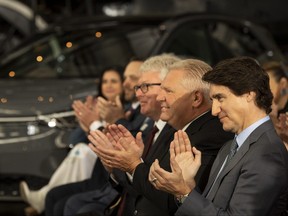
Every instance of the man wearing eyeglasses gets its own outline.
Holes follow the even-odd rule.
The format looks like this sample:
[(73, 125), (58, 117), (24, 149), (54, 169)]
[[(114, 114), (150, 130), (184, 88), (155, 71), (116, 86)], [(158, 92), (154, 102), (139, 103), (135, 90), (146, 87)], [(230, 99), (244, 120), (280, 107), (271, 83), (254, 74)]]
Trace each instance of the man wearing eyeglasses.
[[(201, 190), (206, 185), (210, 169), (214, 159), (223, 142), (233, 138), (233, 134), (224, 132), (218, 118), (211, 116), (211, 103), (208, 94), (209, 90), (209, 86), (201, 81), (201, 76), (212, 68), (202, 61), (192, 59), (174, 62), (169, 68), (169, 71), (159, 87), (157, 80), (153, 80), (151, 75), (146, 77), (142, 76), (139, 81), (139, 85), (135, 86), (136, 94), (141, 106), (141, 112), (146, 111), (153, 101), (148, 99), (152, 91), (157, 96), (153, 103), (160, 103), (161, 109), (160, 118), (177, 130), (184, 130), (188, 133), (192, 144), (204, 152), (203, 160), (197, 180)], [(161, 141), (157, 142), (158, 147), (158, 151), (151, 151), (145, 159), (138, 158), (126, 160), (121, 160), (119, 155), (123, 154), (126, 149), (131, 152), (134, 147), (127, 142), (123, 144), (123, 151), (117, 153), (100, 147), (95, 143), (95, 148), (92, 148), (108, 166), (117, 167), (133, 175), (132, 186), (136, 192), (135, 199), (126, 204), (123, 215), (173, 215), (177, 208), (174, 196), (162, 191), (158, 191), (152, 186), (158, 179), (148, 179), (149, 170), (150, 166), (155, 159), (166, 169), (171, 170), (170, 165), (169, 147), (170, 142)], [(97, 134), (91, 134), (95, 139), (97, 139)], [(90, 140), (94, 144), (93, 139)]]
[[(127, 102), (131, 102), (131, 108), (133, 108), (133, 113), (128, 116), (130, 117), (125, 116), (124, 106), (120, 102), (114, 106), (103, 98), (99, 99), (99, 105), (101, 110), (106, 112), (103, 113), (103, 117), (107, 122), (111, 123), (115, 123), (125, 125), (131, 132), (134, 136), (140, 130), (144, 136), (144, 138), (151, 128), (151, 123), (152, 121), (145, 123), (146, 116), (142, 115), (140, 112), (140, 107), (134, 92), (134, 86), (137, 84), (140, 77), (139, 69), (143, 62), (139, 60), (131, 60), (127, 65), (124, 72), (124, 81), (123, 85), (125, 93), (124, 96)], [(45, 211), (46, 215), (63, 215), (63, 211), (66, 201), (76, 194), (80, 193), (84, 191), (95, 190), (101, 186), (106, 185), (108, 180), (108, 175), (102, 164), (100, 160), (97, 160), (93, 170), (91, 178), (80, 182), (62, 185), (57, 187), (50, 190), (46, 198), (46, 206)], [(103, 126), (101, 123), (94, 122), (94, 124), (90, 126), (90, 130), (95, 130)], [(82, 207), (82, 203), (77, 204), (73, 203), (75, 209)], [(112, 199), (113, 192), (114, 191), (110, 190), (111, 198)], [(145, 127), (141, 126), (145, 125)], [(109, 202), (109, 200), (105, 202)]]
[[(137, 85), (134, 86), (134, 90), (137, 98), (140, 103), (141, 111), (142, 114), (149, 117), (155, 121), (154, 128), (157, 129), (153, 135), (153, 131), (151, 131), (151, 139), (144, 140), (145, 148), (143, 148), (133, 152), (133, 145), (129, 146), (127, 152), (110, 149), (110, 153), (116, 154), (113, 157), (114, 160), (105, 160), (107, 147), (105, 145), (101, 152), (98, 152), (99, 146), (99, 142), (93, 142), (98, 148), (91, 145), (91, 147), (100, 157), (103, 163), (111, 170), (113, 169), (112, 176), (116, 183), (120, 185), (120, 190), (122, 190), (121, 201), (115, 210), (118, 215), (134, 215), (135, 207), (140, 202), (144, 202), (148, 203), (149, 209), (146, 204), (145, 209), (142, 209), (145, 213), (157, 211), (158, 207), (154, 208), (153, 204), (141, 195), (133, 192), (132, 184), (133, 180), (133, 171), (138, 164), (143, 162), (152, 163), (156, 156), (165, 155), (168, 151), (170, 145), (161, 145), (163, 144), (171, 142), (175, 131), (171, 126), (160, 120), (161, 108), (160, 104), (156, 99), (157, 95), (160, 90), (160, 86), (163, 79), (168, 71), (168, 66), (180, 60), (178, 57), (168, 54), (164, 54), (148, 58), (140, 68), (141, 76)], [(116, 125), (113, 125), (108, 128), (108, 132), (112, 126), (115, 130), (111, 129), (111, 134), (117, 133), (118, 129)], [(119, 128), (125, 131), (131, 139), (135, 141), (130, 132), (123, 127), (119, 126)], [(92, 138), (98, 134), (90, 133)], [(149, 166), (145, 169), (148, 175)], [(139, 132), (136, 139), (141, 135)], [(114, 164), (119, 160), (119, 164)], [(127, 142), (128, 145), (131, 142)]]
[[(157, 92), (159, 91), (162, 78), (160, 78), (160, 68), (163, 68), (162, 64), (171, 64), (177, 60), (179, 60), (176, 56), (165, 55), (163, 56), (157, 56), (149, 61), (149, 66), (145, 68), (141, 67), (141, 77), (139, 72), (135, 73), (135, 63), (134, 66), (130, 63), (127, 67), (124, 74), (125, 80), (123, 84), (125, 91), (125, 99), (130, 101), (133, 100), (132, 106), (136, 100), (138, 104), (141, 103), (139, 108), (140, 112), (143, 116), (148, 117), (154, 121), (159, 130), (155, 135), (153, 141), (157, 139), (158, 136), (167, 137), (163, 132), (166, 131), (164, 122), (158, 122), (161, 108), (159, 102), (156, 102)], [(79, 193), (72, 196), (66, 201), (64, 212), (63, 214), (63, 209), (61, 215), (74, 215), (78, 213), (83, 213), (94, 208), (97, 211), (102, 208), (103, 204), (107, 202), (110, 198), (110, 194), (114, 193), (113, 189), (110, 189), (110, 186), (104, 187), (99, 190), (89, 190), (88, 187), (84, 193), (79, 190)], [(141, 128), (137, 130), (142, 132), (142, 136), (145, 143), (147, 139), (143, 135), (143, 130), (147, 131), (149, 129), (146, 124), (143, 124)], [(110, 105), (103, 101), (103, 109), (107, 109)], [(125, 178), (127, 177), (125, 172), (120, 172), (120, 175)], [(133, 131), (124, 124), (127, 129), (132, 135)], [(158, 62), (159, 65), (155, 68), (153, 61), (154, 62)], [(125, 161), (131, 162), (134, 158), (129, 158)], [(159, 64), (159, 57), (163, 62)], [(107, 166), (106, 166), (107, 170), (112, 170)], [(117, 121), (117, 123), (121, 124), (123, 122)], [(123, 115), (123, 111), (118, 114)], [(171, 129), (170, 125), (167, 129), (167, 130)], [(151, 146), (151, 151), (153, 147), (157, 144)], [(121, 179), (117, 179), (121, 184)], [(144, 74), (143, 70), (148, 71)], [(111, 113), (112, 110), (106, 111)], [(117, 113), (113, 113), (115, 117)], [(107, 193), (105, 197), (104, 192)], [(114, 108), (114, 112), (117, 112)], [(125, 122), (125, 119), (121, 119)], [(106, 161), (102, 160), (100, 161), (104, 162)], [(169, 63), (167, 62), (169, 58)]]

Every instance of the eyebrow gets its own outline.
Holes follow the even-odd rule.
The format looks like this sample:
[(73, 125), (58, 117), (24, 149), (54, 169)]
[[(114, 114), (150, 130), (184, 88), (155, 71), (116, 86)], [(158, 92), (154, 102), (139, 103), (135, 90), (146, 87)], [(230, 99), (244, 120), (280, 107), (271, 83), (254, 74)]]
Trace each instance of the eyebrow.
[(160, 88), (166, 91), (169, 91), (174, 92), (173, 89), (172, 89), (168, 87), (162, 86), (163, 85), (159, 86), (162, 87)]
[(218, 93), (213, 95), (209, 98), (214, 99), (212, 98), (218, 99), (224, 97), (224, 95), (220, 93)]

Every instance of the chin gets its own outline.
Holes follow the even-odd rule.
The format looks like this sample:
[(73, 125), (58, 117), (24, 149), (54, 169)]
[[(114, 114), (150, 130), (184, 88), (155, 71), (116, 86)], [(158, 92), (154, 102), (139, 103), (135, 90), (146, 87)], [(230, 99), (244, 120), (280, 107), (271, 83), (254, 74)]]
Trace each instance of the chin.
[(167, 122), (168, 119), (167, 116), (166, 116), (162, 114), (160, 114), (160, 119), (163, 121)]
[(227, 132), (235, 133), (232, 127), (227, 126), (226, 124), (226, 127), (223, 123), (223, 130)]

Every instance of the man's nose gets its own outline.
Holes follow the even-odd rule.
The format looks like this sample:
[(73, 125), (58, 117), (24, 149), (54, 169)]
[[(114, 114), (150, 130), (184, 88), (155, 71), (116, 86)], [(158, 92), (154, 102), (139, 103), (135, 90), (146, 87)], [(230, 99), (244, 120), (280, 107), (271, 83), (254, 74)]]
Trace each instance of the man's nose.
[(135, 89), (136, 98), (137, 97), (143, 96), (143, 93), (139, 87), (136, 91)]
[(211, 112), (213, 116), (216, 116), (220, 113), (221, 109), (219, 103), (213, 101), (212, 104), (212, 111)]

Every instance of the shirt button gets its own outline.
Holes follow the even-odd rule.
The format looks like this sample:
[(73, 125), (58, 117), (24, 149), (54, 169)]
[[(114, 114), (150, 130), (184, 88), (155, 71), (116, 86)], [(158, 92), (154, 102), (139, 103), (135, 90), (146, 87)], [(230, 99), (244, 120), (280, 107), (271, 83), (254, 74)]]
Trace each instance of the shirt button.
[(138, 213), (138, 211), (136, 209), (134, 212), (134, 215), (137, 215)]

